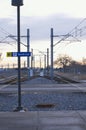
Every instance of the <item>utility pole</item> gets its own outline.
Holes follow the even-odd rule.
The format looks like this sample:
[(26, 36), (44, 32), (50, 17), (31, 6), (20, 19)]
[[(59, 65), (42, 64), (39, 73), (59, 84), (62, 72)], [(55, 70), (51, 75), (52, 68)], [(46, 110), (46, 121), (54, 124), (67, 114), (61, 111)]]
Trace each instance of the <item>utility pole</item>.
[(40, 71), (41, 69), (41, 56), (40, 58)]
[(44, 74), (46, 74), (46, 54), (44, 54)]
[(51, 28), (51, 65), (50, 72), (51, 80), (53, 80), (53, 28)]
[[(27, 29), (27, 52), (30, 52), (30, 31), (31, 30)], [(27, 57), (27, 62), (28, 74), (28, 78), (30, 78), (30, 57)]]
[(47, 73), (48, 75), (49, 67), (49, 48), (47, 48)]
[[(30, 31), (31, 30), (27, 29), (27, 52), (30, 52)], [(30, 64), (29, 57), (27, 57), (27, 67), (30, 67)]]
[(31, 69), (33, 69), (33, 49), (31, 49)]

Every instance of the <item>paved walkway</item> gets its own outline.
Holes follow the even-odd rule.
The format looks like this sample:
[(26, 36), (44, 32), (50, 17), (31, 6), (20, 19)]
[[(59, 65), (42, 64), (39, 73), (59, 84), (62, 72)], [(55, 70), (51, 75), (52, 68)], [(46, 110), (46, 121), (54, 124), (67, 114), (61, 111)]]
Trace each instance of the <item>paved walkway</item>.
[(34, 78), (31, 80), (26, 81), (22, 84), (57, 84), (57, 81), (53, 80), (50, 80), (43, 77), (36, 77), (38, 78)]
[[(51, 84), (53, 83), (49, 84), (51, 83), (47, 84), (40, 84), (42, 83), (36, 84), (38, 83), (34, 84), (29, 84), (29, 80), (28, 82), (26, 82), (22, 84), (21, 83), (21, 88), (22, 92), (31, 92), (35, 91), (33, 92), (37, 91), (46, 92), (46, 91), (53, 92), (86, 92), (86, 83), (72, 84)], [(0, 93), (7, 93), (5, 92), (10, 93), (10, 92), (13, 93), (17, 93), (18, 89), (18, 85), (0, 85)]]
[(0, 115), (0, 130), (86, 130), (86, 111), (60, 111), (54, 112), (56, 111), (52, 112), (51, 111), (43, 112), (38, 112), (34, 111), (36, 112), (7, 112), (5, 113), (1, 112)]

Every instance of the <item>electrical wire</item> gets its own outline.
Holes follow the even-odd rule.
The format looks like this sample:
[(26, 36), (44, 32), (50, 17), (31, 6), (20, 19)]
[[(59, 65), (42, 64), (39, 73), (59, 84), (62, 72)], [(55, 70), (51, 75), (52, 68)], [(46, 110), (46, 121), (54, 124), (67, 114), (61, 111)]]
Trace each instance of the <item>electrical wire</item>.
[[(73, 34), (78, 27), (85, 21), (86, 21), (86, 18), (85, 18), (76, 26), (68, 33), (61, 39), (53, 45), (54, 47), (59, 43), (65, 40), (71, 36), (77, 40), (80, 41), (74, 36), (73, 35)], [(85, 28), (84, 27), (84, 29), (85, 29)], [(73, 33), (73, 31), (74, 31), (74, 32)]]

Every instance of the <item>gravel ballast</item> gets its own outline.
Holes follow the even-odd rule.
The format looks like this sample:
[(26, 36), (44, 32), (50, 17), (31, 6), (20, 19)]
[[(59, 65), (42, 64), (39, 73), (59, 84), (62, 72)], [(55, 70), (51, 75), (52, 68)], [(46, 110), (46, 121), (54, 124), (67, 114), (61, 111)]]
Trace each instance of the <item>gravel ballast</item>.
[[(81, 92), (65, 93), (48, 92), (43, 92), (45, 93), (39, 92), (36, 92), (32, 93), (22, 94), (22, 96), (20, 97), (22, 97), (21, 101), (22, 107), (23, 107), (28, 109), (28, 111), (50, 111), (67, 110), (86, 110), (86, 93)], [(18, 98), (17, 94), (0, 94), (0, 111), (10, 111), (10, 112), (14, 110), (18, 105)], [(46, 107), (36, 107), (39, 106), (42, 105)], [(51, 106), (53, 107), (49, 107), (48, 104)]]

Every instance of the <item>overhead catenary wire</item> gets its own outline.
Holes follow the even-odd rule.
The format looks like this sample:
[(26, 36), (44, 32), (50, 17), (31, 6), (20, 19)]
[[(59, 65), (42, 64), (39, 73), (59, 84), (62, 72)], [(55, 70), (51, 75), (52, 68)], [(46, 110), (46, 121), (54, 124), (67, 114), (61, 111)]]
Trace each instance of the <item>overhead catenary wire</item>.
[[(12, 34), (8, 32), (4, 29), (1, 27), (0, 28), (1, 32), (6, 35), (5, 37), (0, 40), (0, 43), (4, 41), (5, 39), (10, 38), (14, 40), (14, 41), (18, 41), (17, 40), (14, 36), (13, 34), (12, 36)], [(24, 42), (19, 42), (24, 46), (26, 47), (28, 46), (23, 43)]]
[[(75, 38), (77, 37), (72, 34), (76, 32), (77, 35), (78, 28), (85, 20), (86, 22), (86, 18), (84, 18), (78, 25), (73, 28), (70, 32), (65, 35), (63, 35), (63, 38), (62, 38), (57, 42), (53, 45), (54, 47), (61, 42), (64, 41), (71, 36), (78, 41), (82, 41), (80, 40), (77, 38)], [(83, 31), (83, 29), (86, 29), (85, 27), (86, 27), (85, 25), (84, 27), (83, 27), (78, 30), (81, 31), (79, 30)], [(77, 29), (77, 30), (76, 31), (76, 29)], [(81, 35), (81, 32), (80, 33)]]

